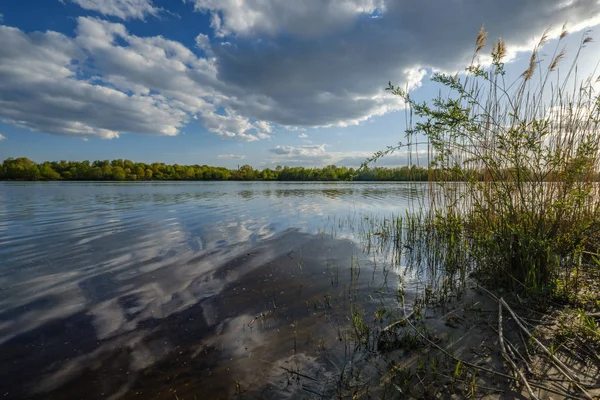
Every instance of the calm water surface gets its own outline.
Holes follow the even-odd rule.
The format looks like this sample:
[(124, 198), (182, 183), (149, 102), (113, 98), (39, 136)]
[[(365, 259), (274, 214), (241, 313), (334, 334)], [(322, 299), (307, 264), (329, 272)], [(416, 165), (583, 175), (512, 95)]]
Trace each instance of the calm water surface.
[[(417, 205), (427, 187), (392, 183), (238, 183), (234, 182), (170, 183), (10, 183), (0, 183), (0, 398), (176, 398), (203, 398), (293, 396), (293, 390), (280, 384), (282, 370), (272, 367), (280, 362), (300, 364), (318, 369), (323, 342), (314, 338), (330, 335), (335, 326), (335, 314), (315, 307), (307, 313), (307, 304), (326, 295), (345, 305), (346, 275), (354, 259), (372, 264), (373, 275), (360, 284), (367, 288), (382, 281), (375, 278), (378, 259), (361, 250), (355, 225), (362, 219), (401, 213)], [(329, 359), (339, 357), (330, 345)]]

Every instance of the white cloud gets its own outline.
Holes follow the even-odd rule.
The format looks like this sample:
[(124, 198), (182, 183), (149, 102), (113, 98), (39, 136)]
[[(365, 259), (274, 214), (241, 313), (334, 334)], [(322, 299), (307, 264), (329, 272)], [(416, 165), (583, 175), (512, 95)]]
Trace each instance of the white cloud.
[(423, 78), (427, 75), (427, 70), (423, 68), (416, 67), (412, 68), (408, 68), (404, 70), (404, 74), (406, 81), (406, 85), (407, 89), (411, 91), (418, 88), (422, 85)]
[(260, 139), (270, 139), (271, 137), (272, 136), (268, 134), (263, 132), (259, 132), (256, 136)]
[(315, 36), (348, 26), (360, 15), (370, 15), (377, 12), (384, 12), (384, 0), (333, 0), (326, 2), (319, 0), (309, 0), (294, 2), (271, 0), (256, 1), (252, 0), (191, 0), (194, 4), (194, 10), (211, 14), (211, 25), (219, 37), (233, 33), (243, 35), (262, 33), (273, 35), (283, 32), (304, 36)]
[[(246, 118), (240, 116), (231, 110), (226, 110), (226, 114), (222, 115), (212, 111), (204, 112), (201, 117), (204, 126), (209, 130), (216, 133), (223, 138), (236, 138), (237, 140), (249, 142), (256, 141), (260, 139), (265, 139), (271, 137), (260, 129), (265, 128), (258, 123), (253, 124)], [(250, 131), (253, 131), (257, 134), (247, 133)]]
[(309, 136), (305, 133), (302, 133), (298, 135), (298, 138), (303, 139), (307, 139), (308, 137)]
[(148, 15), (156, 16), (162, 10), (153, 5), (152, 0), (68, 0), (87, 10), (95, 11), (106, 16), (113, 16), (124, 20), (131, 19), (139, 19), (144, 20)]
[[(254, 126), (248, 118), (229, 110), (226, 115), (218, 115), (220, 105), (227, 105), (228, 97), (217, 90), (219, 86), (215, 66), (211, 61), (198, 57), (183, 45), (159, 36), (144, 38), (130, 35), (123, 25), (89, 18), (79, 18), (75, 39), (54, 32), (27, 34), (15, 28), (0, 26), (0, 120), (51, 134), (86, 137), (116, 138), (122, 133), (176, 136), (192, 116), (199, 116), (207, 129), (225, 138), (241, 135), (238, 140), (255, 140), (267, 138), (271, 129), (268, 123), (259, 120)], [(98, 75), (88, 79), (81, 78), (86, 63), (93, 63), (93, 71)]]
[[(434, 12), (416, 5), (409, 9), (393, 2), (386, 2), (378, 19), (354, 17), (352, 24), (341, 29), (330, 27), (326, 21), (312, 19), (302, 24), (305, 30), (319, 32), (331, 28), (328, 34), (318, 38), (294, 35), (266, 36), (269, 24), (243, 25), (245, 13), (257, 12), (259, 21), (270, 16), (280, 7), (291, 15), (303, 15), (304, 6), (275, 6), (271, 0), (261, 2), (239, 1), (240, 8), (232, 7), (228, 1), (222, 2), (200, 0), (198, 9), (219, 14), (227, 27), (236, 34), (228, 38), (234, 45), (215, 47), (219, 80), (238, 93), (232, 100), (232, 107), (240, 113), (281, 125), (307, 127), (349, 126), (404, 107), (400, 99), (383, 91), (388, 81), (413, 90), (419, 87), (431, 69), (455, 71), (463, 69), (471, 59), (476, 33), (483, 20), (490, 33), (490, 39), (500, 36), (506, 39), (510, 49), (524, 50), (529, 48), (531, 38), (540, 34), (551, 22), (564, 20), (579, 21), (571, 27), (571, 31), (598, 24), (599, 7), (596, 0), (580, 0), (557, 10), (558, 0), (550, 0), (543, 7), (536, 3), (520, 2), (501, 7), (490, 1), (473, 2), (467, 7), (456, 7), (450, 2), (438, 1)], [(311, 3), (311, 12), (327, 15), (329, 8), (343, 1)]]
[(257, 129), (265, 133), (271, 133), (272, 131), (272, 127), (270, 123), (266, 121), (256, 121), (254, 125)]
[(0, 141), (2, 141), (6, 139), (6, 138), (7, 137), (2, 134), (0, 134)]
[(277, 145), (276, 147), (269, 150), (271, 152), (278, 155), (293, 156), (307, 157), (311, 158), (324, 156), (326, 153), (326, 144), (319, 145), (299, 146), (298, 147)]
[[(481, 22), (485, 22), (491, 38), (501, 36), (507, 40), (510, 52), (530, 46), (529, 38), (541, 32), (550, 22), (572, 20), (571, 32), (600, 23), (600, 7), (597, 0), (579, 0), (567, 3), (562, 0), (549, 0), (542, 6), (534, 2), (516, 2), (500, 7), (497, 2), (466, 0), (469, 6), (459, 7), (445, 1), (428, 2), (406, 7), (401, 3), (381, 0), (308, 0), (304, 2), (281, 2), (273, 0), (193, 0), (196, 10), (211, 14), (213, 35), (199, 34), (194, 49), (161, 36), (141, 37), (131, 34), (124, 25), (91, 18), (78, 18), (74, 38), (54, 32), (25, 34), (22, 30), (0, 26), (0, 120), (52, 134), (113, 138), (128, 132), (155, 135), (175, 135), (191, 120), (197, 120), (208, 130), (222, 137), (246, 141), (269, 139), (276, 128), (295, 128), (349, 126), (405, 107), (400, 99), (383, 90), (389, 81), (415, 90), (431, 69), (448, 70), (462, 69), (472, 53), (475, 34)], [(105, 14), (125, 18), (142, 18), (159, 10), (149, 1), (130, 1), (71, 0), (103, 9)], [(132, 9), (118, 7), (132, 4)], [(213, 36), (230, 35), (221, 39)]]
[[(320, 145), (296, 146), (287, 146), (279, 145), (268, 150), (274, 155), (267, 162), (267, 164), (276, 165), (322, 166), (334, 164), (339, 166), (358, 167), (368, 158), (373, 156), (374, 152), (366, 151), (327, 151), (325, 143)], [(371, 166), (399, 166), (408, 165), (411, 161), (410, 153), (407, 151), (397, 151), (381, 159), (376, 163)], [(427, 149), (414, 149), (412, 153), (412, 163), (423, 166), (427, 166)]]
[(259, 139), (256, 135), (243, 133), (239, 133), (236, 137), (236, 139), (240, 141), (251, 142), (259, 140)]
[[(135, 93), (130, 95), (107, 85), (96, 84), (91, 80), (80, 79), (78, 67), (74, 64), (74, 60), (84, 60), (83, 51), (76, 41), (55, 32), (27, 34), (15, 28), (0, 26), (0, 112), (0, 118), (13, 124), (48, 133), (73, 136), (95, 136), (108, 139), (118, 137), (121, 132), (131, 132), (154, 135), (176, 135), (179, 129), (187, 120), (187, 115), (180, 107), (158, 94)], [(111, 37), (107, 34), (101, 38)]]
[(210, 55), (212, 56), (212, 52), (210, 40), (209, 36), (205, 34), (201, 33), (197, 35), (195, 41), (197, 49), (198, 48), (205, 52), (205, 54)]
[(4, 16), (1, 12), (0, 14), (0, 22), (1, 24), (4, 20)]
[(240, 160), (245, 159), (245, 155), (226, 154), (222, 154), (217, 156), (220, 159), (236, 159)]
[(79, 136), (96, 136), (108, 139), (118, 137), (121, 132), (134, 132), (155, 135), (175, 135), (187, 119), (185, 112), (175, 107), (160, 95), (135, 94), (129, 95), (112, 87), (95, 84), (88, 80), (78, 79), (78, 70), (73, 61), (82, 57), (82, 51), (73, 40), (54, 32), (26, 35), (18, 29), (0, 26), (0, 118), (5, 121), (35, 130), (62, 135)]

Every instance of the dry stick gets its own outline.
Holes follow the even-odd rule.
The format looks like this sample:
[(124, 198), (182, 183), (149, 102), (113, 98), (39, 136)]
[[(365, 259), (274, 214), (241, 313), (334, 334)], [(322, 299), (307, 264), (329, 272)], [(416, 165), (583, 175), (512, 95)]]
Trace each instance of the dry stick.
[[(557, 358), (536, 338), (528, 330), (522, 323), (520, 319), (507, 303), (504, 299), (499, 299), (487, 289), (480, 286), (490, 297), (507, 309), (517, 324), (526, 335), (532, 340), (539, 345), (554, 363), (558, 371), (580, 390), (588, 399), (593, 400), (590, 394), (579, 384), (580, 380), (568, 367)], [(590, 384), (585, 386), (591, 386)]]
[(319, 380), (315, 378), (293, 370), (276, 364), (267, 360), (261, 359), (259, 361), (269, 364), (273, 366), (278, 367), (287, 372), (293, 375), (297, 375), (297, 376), (306, 378), (313, 381), (317, 381)]
[(396, 326), (399, 325), (403, 324), (408, 321), (409, 318), (412, 318), (413, 314), (414, 316), (414, 311), (413, 311), (410, 313), (405, 317), (387, 326), (383, 329), (382, 329), (381, 333), (386, 332), (390, 330)]
[(534, 374), (529, 364), (521, 354), (518, 350), (509, 340), (505, 339), (506, 344), (508, 352), (511, 356), (513, 359), (520, 358), (523, 362), (528, 372), (533, 376), (534, 376)]
[[(535, 375), (531, 369), (530, 364), (529, 366), (530, 361), (526, 360), (525, 359), (517, 349), (515, 345), (508, 340), (509, 339), (504, 338), (507, 347), (506, 347), (508, 351), (513, 358), (517, 358), (517, 355), (523, 362), (528, 371), (531, 375)], [(499, 334), (499, 331), (490, 324), (488, 322), (488, 327), (498, 334)]]
[(586, 313), (587, 316), (595, 318), (600, 318), (600, 313)]
[(557, 369), (560, 372), (566, 377), (582, 392), (584, 396), (590, 400), (593, 400), (593, 397), (579, 384), (580, 380), (569, 368), (556, 357), (536, 338), (525, 328), (519, 318), (505, 301), (502, 297), (500, 300), (501, 306), (505, 307), (511, 315), (517, 324), (529, 338), (535, 342), (551, 359), (554, 362)]
[[(519, 379), (501, 372), (490, 369), (465, 361), (458, 358), (447, 351), (429, 339), (419, 331), (417, 329), (408, 319), (407, 324), (411, 326), (419, 336), (420, 336), (431, 345), (440, 351), (447, 356), (467, 366), (486, 372), (514, 381), (519, 381)], [(544, 390), (548, 392), (563, 396), (564, 398), (568, 398), (576, 400), (580, 400), (580, 398), (569, 394), (565, 392), (550, 388), (534, 383), (530, 383), (531, 386)]]
[(502, 354), (506, 361), (511, 365), (513, 369), (521, 379), (522, 382), (525, 386), (528, 392), (533, 399), (538, 400), (537, 396), (533, 392), (527, 380), (523, 374), (514, 362), (509, 356), (506, 351), (503, 335), (502, 316), (502, 306), (503, 305), (499, 304), (498, 317), (498, 324), (499, 342)]
[[(572, 381), (576, 381), (574, 383), (580, 382), (580, 379), (563, 363), (558, 359), (536, 338), (535, 338), (523, 324), (520, 318), (516, 314), (510, 307), (506, 301), (497, 297), (487, 289), (481, 286), (478, 286), (483, 290), (494, 300), (498, 303), (503, 305), (511, 315), (518, 325), (521, 330), (526, 333), (529, 338), (539, 345), (550, 358), (554, 361), (557, 368), (560, 372)], [(567, 372), (562, 371), (561, 368), (567, 371)], [(527, 349), (527, 346), (524, 347)]]
[(293, 375), (294, 374), (298, 376), (303, 377), (310, 380), (314, 381), (318, 381), (317, 379), (307, 375), (303, 374), (298, 371), (295, 371), (282, 366), (280, 366), (278, 367), (289, 373)]
[(566, 398), (577, 400), (581, 400), (581, 398), (572, 395), (558, 390), (546, 387), (543, 386), (535, 383), (530, 383), (531, 386), (542, 390), (562, 396)]
[(524, 346), (524, 351), (527, 356), (528, 360), (528, 361), (532, 363), (533, 361), (531, 354), (530, 355), (527, 343), (524, 338), (521, 331), (519, 330), (517, 330), (518, 334), (521, 339)]
[(273, 312), (270, 310), (269, 311), (263, 312), (262, 312), (251, 320), (250, 324), (249, 322), (248, 325), (249, 327), (253, 325), (255, 321), (261, 318), (263, 318), (271, 314)]
[(556, 357), (536, 338), (532, 335), (529, 331), (522, 323), (520, 319), (502, 297), (499, 301), (502, 306), (504, 306), (511, 315), (517, 324), (529, 338), (539, 345), (542, 350), (546, 353), (559, 368), (564, 370), (563, 373), (571, 380), (579, 384), (580, 380), (562, 361), (561, 361)]

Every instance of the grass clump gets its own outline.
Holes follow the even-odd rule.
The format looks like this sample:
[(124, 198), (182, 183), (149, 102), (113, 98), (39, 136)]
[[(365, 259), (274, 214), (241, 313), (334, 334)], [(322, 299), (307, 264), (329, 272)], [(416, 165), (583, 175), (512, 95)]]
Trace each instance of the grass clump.
[(525, 289), (530, 292), (557, 289), (571, 291), (576, 289), (586, 265), (590, 264), (600, 248), (600, 99), (594, 88), (597, 81), (591, 78), (581, 80), (577, 75), (578, 54), (591, 39), (586, 33), (566, 74), (560, 75), (558, 71), (566, 50), (558, 50), (567, 32), (563, 29), (551, 59), (545, 62), (539, 56), (550, 35), (546, 31), (532, 52), (528, 67), (512, 85), (505, 82), (506, 71), (504, 62), (507, 52), (504, 41), (498, 40), (493, 46), (489, 66), (483, 68), (477, 61), (488, 34), (482, 29), (478, 35), (475, 56), (463, 75), (434, 74), (433, 80), (444, 86), (449, 94), (423, 103), (418, 102), (406, 91), (390, 84), (388, 89), (407, 103), (411, 112), (406, 136), (407, 143), (392, 147), (379, 155), (407, 146), (427, 145), (430, 167), (429, 221), (448, 244), (441, 261), (454, 270), (465, 267), (466, 257), (457, 248), (468, 251), (470, 263), (482, 279), (508, 289)]

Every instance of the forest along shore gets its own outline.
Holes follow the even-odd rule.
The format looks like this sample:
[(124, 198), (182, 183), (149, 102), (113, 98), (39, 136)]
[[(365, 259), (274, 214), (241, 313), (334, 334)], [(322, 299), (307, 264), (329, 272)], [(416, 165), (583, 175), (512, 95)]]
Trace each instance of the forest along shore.
[(425, 168), (414, 166), (404, 166), (393, 168), (378, 167), (357, 169), (332, 165), (320, 168), (278, 166), (259, 170), (247, 165), (232, 169), (203, 165), (185, 165), (158, 163), (146, 164), (123, 159), (108, 161), (67, 161), (38, 163), (22, 157), (6, 159), (0, 166), (0, 180), (49, 181), (59, 180), (122, 181), (200, 180), (273, 181), (346, 181), (352, 180), (361, 181), (427, 181), (430, 172)]

